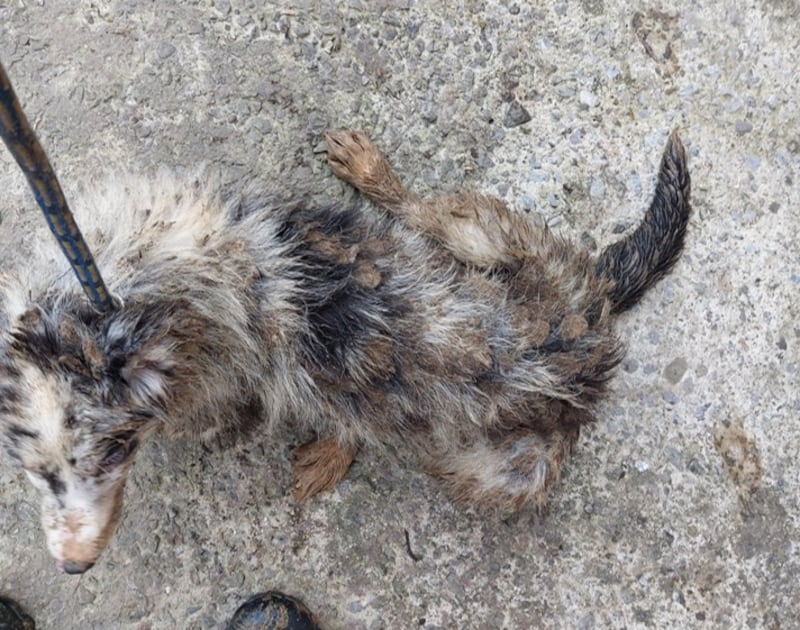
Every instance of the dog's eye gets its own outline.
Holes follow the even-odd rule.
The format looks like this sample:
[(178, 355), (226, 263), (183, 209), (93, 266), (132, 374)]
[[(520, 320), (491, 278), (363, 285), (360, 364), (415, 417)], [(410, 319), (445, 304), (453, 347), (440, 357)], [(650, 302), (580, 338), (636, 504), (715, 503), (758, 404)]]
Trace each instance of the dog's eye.
[(126, 445), (123, 443), (113, 443), (107, 450), (100, 464), (101, 468), (105, 469), (114, 468), (123, 462), (127, 455)]
[(130, 439), (111, 442), (107, 448), (99, 466), (104, 472), (108, 472), (123, 463), (132, 452), (136, 445), (136, 439)]

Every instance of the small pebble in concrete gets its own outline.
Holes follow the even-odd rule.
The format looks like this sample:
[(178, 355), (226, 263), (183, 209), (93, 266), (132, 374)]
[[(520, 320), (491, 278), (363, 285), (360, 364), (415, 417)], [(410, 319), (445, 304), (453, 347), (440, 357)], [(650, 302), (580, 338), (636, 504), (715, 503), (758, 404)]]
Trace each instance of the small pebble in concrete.
[(639, 365), (638, 361), (634, 358), (628, 357), (622, 363), (622, 368), (625, 372), (632, 373), (637, 372)]
[(672, 384), (678, 384), (688, 368), (688, 364), (685, 358), (679, 356), (669, 363), (665, 368), (663, 373), (665, 378)]
[(526, 123), (531, 120), (531, 115), (517, 100), (513, 100), (510, 104), (503, 121), (504, 126), (508, 128), (512, 128)]
[(157, 50), (158, 57), (163, 60), (168, 58), (176, 52), (176, 48), (168, 42), (161, 42), (158, 47)]
[(599, 178), (593, 178), (590, 187), (590, 197), (593, 199), (599, 199), (603, 197), (605, 192), (605, 184), (603, 180)]
[(761, 161), (760, 157), (754, 155), (750, 155), (745, 157), (745, 164), (748, 170), (753, 171), (758, 170), (759, 166), (760, 168)]
[(579, 100), (581, 105), (584, 109), (588, 109), (597, 106), (600, 100), (598, 96), (588, 90), (581, 90), (579, 94)]
[(528, 194), (524, 194), (520, 201), (521, 208), (527, 211), (532, 210), (535, 206), (534, 200), (533, 200), (532, 196)]
[(580, 144), (583, 138), (583, 129), (575, 129), (569, 136), (568, 138), (571, 144), (575, 145)]
[(675, 393), (668, 390), (665, 390), (662, 395), (662, 399), (668, 404), (673, 405), (678, 403), (680, 399)]
[(229, 0), (215, 0), (214, 4), (214, 8), (225, 18), (231, 11), (231, 5)]
[(358, 613), (362, 611), (364, 607), (360, 602), (356, 601), (352, 601), (347, 604), (347, 608), (349, 612), (354, 613)]

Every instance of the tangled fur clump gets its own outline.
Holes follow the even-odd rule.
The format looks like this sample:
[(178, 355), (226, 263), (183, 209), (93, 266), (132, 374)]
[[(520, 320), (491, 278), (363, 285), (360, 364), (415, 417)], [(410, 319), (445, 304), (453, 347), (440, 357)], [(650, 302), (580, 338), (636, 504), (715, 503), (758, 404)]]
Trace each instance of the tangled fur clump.
[(343, 131), (327, 135), (331, 169), (385, 209), (273, 205), (266, 199), (224, 203), (215, 191), (197, 185), (181, 186), (168, 176), (142, 181), (116, 179), (73, 205), (109, 287), (123, 301), (120, 309), (100, 316), (86, 303), (54, 245), (43, 247), (0, 276), (0, 439), (12, 461), (23, 467), (42, 494), (44, 524), (50, 550), (65, 571), (78, 574), (92, 565), (108, 542), (119, 520), (126, 476), (139, 444), (152, 432), (210, 434), (255, 412), (270, 423), (293, 421), (311, 428), (319, 439), (299, 449), (294, 465), (297, 497), (306, 498), (339, 482), (360, 447), (400, 439), (411, 446), (426, 469), (440, 478), (456, 500), (505, 512), (543, 503), (583, 425), (593, 420), (593, 410), (623, 353), (613, 329), (614, 314), (630, 306), (678, 259), (689, 216), (689, 180), (683, 148), (676, 134), (670, 137), (661, 166), (655, 197), (638, 230), (595, 257), (487, 196), (465, 193), (427, 199), (407, 191), (365, 134)]

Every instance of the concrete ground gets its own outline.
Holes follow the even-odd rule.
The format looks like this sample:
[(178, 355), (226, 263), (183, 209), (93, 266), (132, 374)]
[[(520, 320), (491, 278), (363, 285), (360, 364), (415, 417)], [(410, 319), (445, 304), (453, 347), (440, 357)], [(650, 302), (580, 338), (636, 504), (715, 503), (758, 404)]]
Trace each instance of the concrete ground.
[[(800, 88), (800, 6), (794, 1), (632, 3), (619, 0), (546, 2), (399, 0), (260, 2), (252, 0), (147, 1), (143, 0), (0, 0), (0, 55), (67, 189), (111, 165), (147, 172), (164, 163), (179, 169), (205, 162), (233, 183), (255, 178), (321, 200), (353, 197), (325, 168), (320, 133), (328, 127), (353, 126), (370, 132), (411, 186), (422, 192), (467, 186), (500, 196), (521, 209), (542, 213), (551, 225), (591, 246), (604, 246), (637, 221), (648, 201), (668, 131), (678, 126), (690, 154), (694, 208), (685, 254), (673, 273), (618, 323), (630, 350), (595, 427), (586, 432), (547, 513), (502, 522), (453, 508), (434, 482), (413, 468), (404, 452), (391, 459), (365, 451), (337, 490), (300, 507), (288, 497), (290, 446), (306, 439), (289, 428), (210, 452), (191, 444), (154, 440), (143, 449), (127, 489), (125, 518), (114, 541), (96, 567), (80, 578), (56, 574), (38, 522), (38, 498), (21, 473), (0, 459), (0, 592), (15, 597), (35, 615), (40, 628), (217, 628), (250, 593), (275, 587), (304, 597), (326, 628), (797, 628), (800, 609), (800, 233)], [(5, 151), (0, 151), (0, 209), (27, 206), (34, 222), (38, 211)]]

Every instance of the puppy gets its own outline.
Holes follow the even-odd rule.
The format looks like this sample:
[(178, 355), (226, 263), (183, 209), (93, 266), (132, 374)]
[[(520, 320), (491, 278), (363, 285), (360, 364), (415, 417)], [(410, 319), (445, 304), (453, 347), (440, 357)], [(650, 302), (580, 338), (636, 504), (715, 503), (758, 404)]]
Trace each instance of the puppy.
[[(639, 228), (595, 257), (491, 197), (466, 192), (425, 199), (407, 190), (365, 134), (343, 130), (326, 136), (330, 168), (380, 206), (313, 208), (303, 204), (279, 205), (257, 196), (236, 203), (197, 183), (179, 184), (168, 173), (149, 180), (119, 179), (97, 186), (72, 205), (119, 308), (101, 315), (90, 307), (45, 228), (15, 246), (25, 252), (0, 271), (0, 440), (11, 462), (23, 468), (42, 496), (42, 519), (49, 549), (63, 572), (81, 573), (93, 565), (110, 540), (120, 518), (125, 481), (140, 444), (154, 431), (205, 436), (237, 425), (248, 410), (256, 410), (270, 424), (291, 420), (318, 437), (298, 450), (294, 463), (295, 495), (302, 500), (335, 485), (345, 475), (359, 447), (404, 441), (456, 501), (505, 513), (543, 504), (564, 462), (624, 354), (612, 322), (673, 266), (681, 251), (689, 215), (689, 181), (684, 150), (675, 132), (667, 142), (652, 203)], [(13, 227), (6, 220), (1, 230), (8, 244)]]

